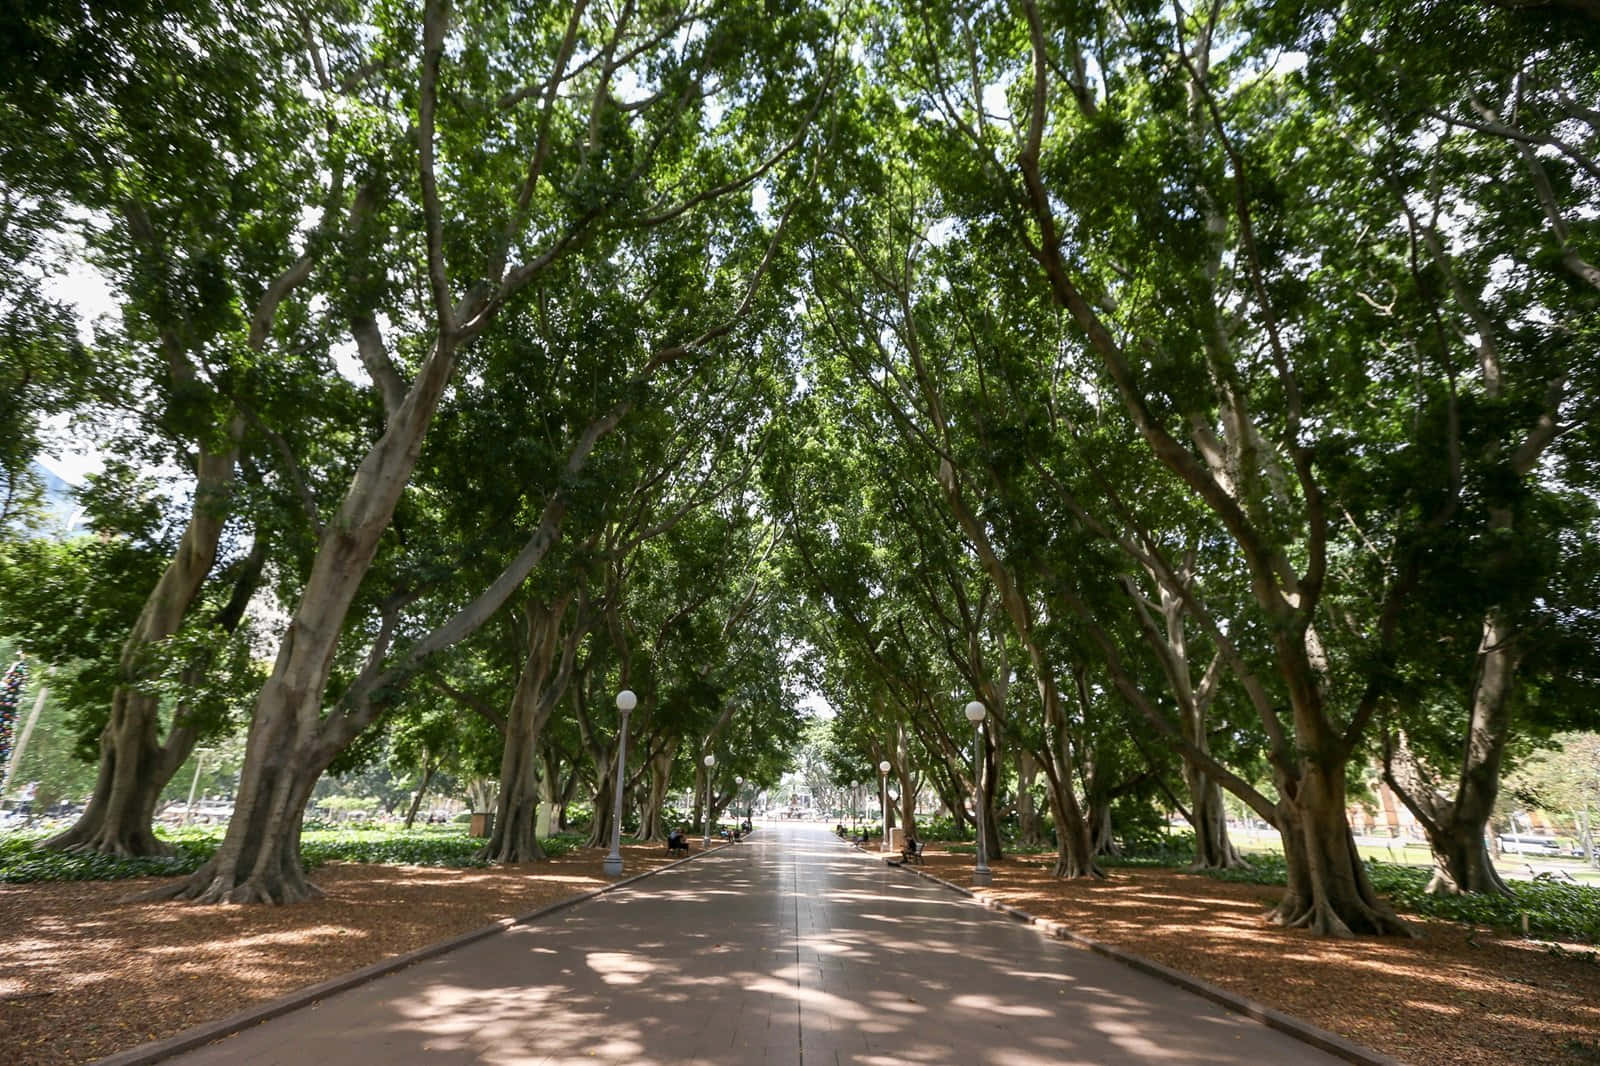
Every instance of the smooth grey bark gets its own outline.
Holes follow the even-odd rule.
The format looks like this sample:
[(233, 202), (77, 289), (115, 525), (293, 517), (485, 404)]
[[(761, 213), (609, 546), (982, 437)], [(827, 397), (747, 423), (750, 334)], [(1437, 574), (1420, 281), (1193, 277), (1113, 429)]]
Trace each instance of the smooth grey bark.
[(558, 703), (566, 693), (579, 640), (584, 632), (581, 616), (571, 622), (565, 635), (562, 630), (573, 596), (569, 594), (553, 603), (527, 604), (524, 609), (526, 653), (506, 717), (505, 746), (503, 750), (496, 820), (481, 857), (497, 863), (535, 862), (545, 858), (537, 833), (538, 808), (541, 799), (539, 765), (544, 728)]

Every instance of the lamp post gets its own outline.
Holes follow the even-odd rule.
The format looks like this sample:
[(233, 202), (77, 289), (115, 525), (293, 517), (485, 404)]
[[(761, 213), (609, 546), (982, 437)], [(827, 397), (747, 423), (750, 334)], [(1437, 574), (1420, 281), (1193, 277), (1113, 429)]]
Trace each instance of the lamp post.
[(712, 783), (711, 769), (715, 764), (715, 754), (708, 754), (703, 758), (703, 763), (706, 769), (706, 785), (703, 848), (709, 848), (710, 840), (710, 830)]
[(883, 832), (881, 838), (880, 851), (888, 852), (889, 847), (889, 810), (887, 786), (887, 776), (892, 765), (886, 760), (882, 760), (878, 766), (880, 773), (883, 816)]
[(851, 794), (852, 836), (855, 836), (858, 828), (859, 796), (859, 780), (853, 780), (850, 784)]
[(982, 702), (975, 700), (965, 704), (965, 715), (974, 727), (974, 813), (977, 824), (977, 851), (973, 882), (984, 886), (991, 882), (991, 871), (987, 863), (985, 829), (985, 813), (983, 799), (982, 771), (983, 767), (981, 731), (986, 715), (986, 708)]
[(631, 690), (623, 689), (616, 697), (616, 705), (620, 714), (619, 739), (611, 847), (610, 854), (603, 860), (603, 870), (606, 876), (619, 877), (624, 869), (620, 851), (620, 835), (622, 812), (623, 784), (625, 776), (627, 731), (628, 716), (637, 704), (637, 697)]
[[(733, 802), (733, 808), (736, 822), (738, 820), (739, 800), (742, 796), (742, 788), (744, 781), (743, 775), (736, 775), (735, 780), (736, 787)], [(737, 825), (734, 840), (738, 839), (737, 833), (739, 828)]]

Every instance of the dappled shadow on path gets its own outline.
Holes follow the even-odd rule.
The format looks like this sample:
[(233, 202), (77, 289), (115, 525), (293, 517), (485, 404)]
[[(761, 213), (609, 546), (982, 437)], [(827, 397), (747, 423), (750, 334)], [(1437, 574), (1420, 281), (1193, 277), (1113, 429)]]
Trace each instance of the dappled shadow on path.
[[(263, 1002), (369, 964), (604, 885), (600, 849), (587, 849), (544, 863), (488, 869), (458, 869), (332, 864), (314, 871), (312, 878), (328, 895), (288, 907), (223, 905), (203, 906), (174, 901), (126, 902), (129, 896), (162, 882), (154, 877), (129, 881), (0, 885), (0, 1030), (6, 1034), (0, 1061), (9, 1066), (57, 1066), (88, 1061)], [(624, 847), (630, 872), (664, 864), (669, 858), (659, 845)]]
[(1313, 1052), (1242, 1018), (1080, 950), (1047, 941), (937, 888), (821, 841), (788, 840), (722, 853), (551, 921), (511, 931), (491, 950), (467, 949), (408, 970), (407, 990), (382, 1001), (338, 1006), (339, 1036), (348, 1046), (376, 1048), (393, 1060), (467, 1061), (506, 1066), (608, 1062), (661, 1066), (671, 1063), (740, 1064), (804, 1062), (1050, 1064), (1115, 1062), (1216, 1064), (1258, 1061), (1318, 1061)]
[[(1518, 937), (1408, 916), (1420, 933), (1419, 939), (1377, 938), (1338, 940), (1269, 925), (1264, 917), (1283, 889), (1234, 883), (1163, 869), (1112, 869), (1105, 881), (1057, 881), (1044, 866), (1013, 860), (994, 864), (993, 886), (977, 890), (985, 897), (1059, 923), (1085, 937), (1141, 955), (1259, 1001), (1407, 1061), (1473, 1064), (1582, 1062), (1577, 1046), (1600, 1042), (1600, 967), (1585, 959), (1592, 946), (1570, 945), (1560, 950)], [(928, 871), (960, 885), (970, 882), (972, 855), (950, 855), (930, 845), (926, 858)]]

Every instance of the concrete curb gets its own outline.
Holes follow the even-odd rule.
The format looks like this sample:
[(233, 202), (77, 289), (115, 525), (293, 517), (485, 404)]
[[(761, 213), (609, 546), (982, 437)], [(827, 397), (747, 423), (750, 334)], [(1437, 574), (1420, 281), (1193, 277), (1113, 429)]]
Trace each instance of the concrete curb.
[[(1066, 941), (1196, 994), (1357, 1066), (1407, 1066), (1402, 1061), (1355, 1043), (1339, 1035), (1208, 982), (1138, 955), (1094, 941), (1055, 921), (1039, 918), (1011, 905), (983, 898), (970, 888), (944, 879), (915, 867), (889, 862), (886, 858), (881, 861), (965, 896), (984, 908), (1002, 913), (1054, 939)], [(874, 854), (853, 844), (849, 846), (871, 858)]]
[(215, 1041), (371, 981), (508, 930), (537, 920), (735, 845), (724, 843), (675, 861), (550, 904), (523, 915), (505, 919), (298, 990), (215, 1021), (206, 1022), (164, 1039), (142, 1044), (93, 1062), (90, 1066), (146, 1066)]

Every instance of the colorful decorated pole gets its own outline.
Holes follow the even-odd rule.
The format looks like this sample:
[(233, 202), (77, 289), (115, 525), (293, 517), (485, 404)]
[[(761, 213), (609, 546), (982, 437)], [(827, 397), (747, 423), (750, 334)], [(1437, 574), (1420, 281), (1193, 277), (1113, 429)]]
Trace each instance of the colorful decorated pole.
[(8, 669), (0, 683), (0, 780), (7, 778), (13, 749), (13, 741), (18, 707), (27, 676), (27, 667), (24, 659), (20, 659)]

